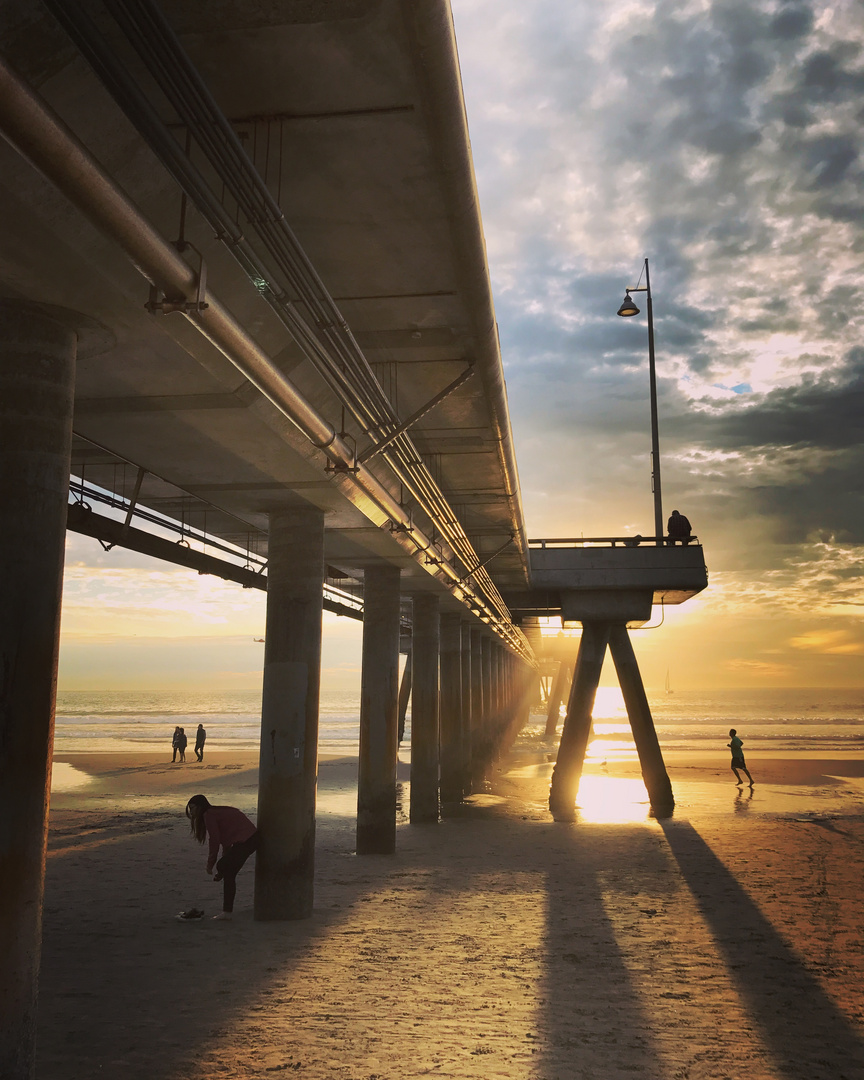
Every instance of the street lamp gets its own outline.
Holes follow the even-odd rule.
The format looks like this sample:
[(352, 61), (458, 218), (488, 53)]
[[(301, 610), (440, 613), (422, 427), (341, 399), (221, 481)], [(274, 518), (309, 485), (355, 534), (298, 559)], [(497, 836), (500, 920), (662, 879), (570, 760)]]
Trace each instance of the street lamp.
[(654, 501), (655, 543), (659, 546), (663, 543), (664, 528), (662, 506), (656, 378), (652, 296), (651, 294), (648, 258), (644, 262), (645, 286), (628, 287), (625, 291), (625, 298), (618, 310), (617, 314), (622, 317), (631, 317), (640, 313), (631, 296), (633, 292), (646, 292), (647, 304), (651, 425), (652, 488)]

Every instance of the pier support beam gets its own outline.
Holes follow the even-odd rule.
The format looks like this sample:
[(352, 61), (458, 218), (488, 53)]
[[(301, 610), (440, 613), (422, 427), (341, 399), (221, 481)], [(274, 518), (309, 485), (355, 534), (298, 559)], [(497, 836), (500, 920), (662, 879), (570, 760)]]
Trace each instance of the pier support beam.
[(491, 659), (491, 688), (492, 710), (490, 720), (490, 749), (489, 758), (490, 764), (499, 757), (504, 721), (503, 713), (505, 696), (504, 689), (503, 662), (503, 651), (496, 640), (492, 640), (490, 653)]
[(483, 760), (483, 749), (485, 705), (483, 688), (482, 663), (482, 631), (473, 625), (470, 632), (471, 651), (471, 789), (474, 793), (482, 791), (485, 774)]
[(490, 638), (485, 634), (481, 634), (480, 642), (482, 695), (483, 709), (479, 732), (479, 762), (480, 770), (479, 777), (481, 785), (485, 782), (492, 755), (492, 732), (495, 704), (494, 700), (493, 663), (492, 658), (493, 644)]
[(463, 716), (462, 693), (462, 638), (461, 619), (458, 614), (448, 613), (441, 616), (440, 625), (440, 737), (441, 759), (440, 794), (442, 803), (452, 803), (461, 801), (463, 790)]
[(0, 300), (0, 611), (0, 673), (3, 677), (0, 698), (0, 998), (0, 1075), (6, 1080), (29, 1080), (34, 1074), (37, 993), (41, 948), (42, 914), (68, 488), (76, 343), (76, 331), (32, 307)]
[(657, 815), (670, 814), (674, 808), (674, 797), (671, 784), (666, 769), (634, 651), (625, 625), (614, 625), (610, 631), (609, 644), (625, 703), (640, 762), (643, 779), (648, 793), (651, 806)]
[(472, 733), (473, 719), (471, 625), (465, 620), (460, 622), (461, 650), (461, 707), (462, 719), (461, 723), (462, 739), (460, 753), (460, 771), (462, 795), (470, 794), (471, 787)]
[(594, 702), (610, 631), (609, 623), (585, 622), (583, 627), (571, 690), (556, 763), (552, 774), (549, 801), (550, 810), (556, 820), (572, 820), (586, 751), (590, 736)]
[(557, 728), (560, 717), (560, 706), (569, 688), (572, 678), (572, 666), (564, 661), (561, 661), (553, 680), (548, 703), (546, 728), (544, 733), (546, 738), (553, 738), (557, 732)]
[(313, 914), (315, 819), (324, 566), (324, 528), (322, 511), (310, 506), (271, 513), (268, 543), (268, 581), (259, 778), (258, 817), (261, 838), (256, 860), (254, 919), (266, 921), (306, 919)]
[(410, 824), (437, 823), (439, 814), (439, 670), (440, 630), (439, 601), (437, 595), (429, 593), (419, 593), (413, 599), (413, 668), (411, 750)]
[(401, 746), (404, 736), (408, 706), (410, 702), (412, 681), (412, 666), (413, 650), (410, 646), (406, 655), (406, 659), (399, 688), (398, 701), (398, 736), (397, 743)]
[[(358, 790), (357, 854), (392, 854), (395, 850), (396, 822), (396, 772), (398, 743), (397, 724), (400, 595), (400, 570), (387, 563), (366, 569), (364, 576), (364, 625), (363, 629)], [(416, 674), (417, 650), (413, 648), (414, 670)], [(415, 719), (412, 712), (412, 740)]]

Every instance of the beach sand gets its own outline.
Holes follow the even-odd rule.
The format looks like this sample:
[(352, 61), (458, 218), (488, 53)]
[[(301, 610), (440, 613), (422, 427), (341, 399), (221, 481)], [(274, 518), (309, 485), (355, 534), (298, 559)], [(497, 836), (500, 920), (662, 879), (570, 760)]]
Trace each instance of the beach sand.
[(585, 772), (577, 822), (553, 823), (545, 809), (551, 747), (523, 740), (498, 765), (488, 791), (447, 815), (438, 826), (409, 826), (401, 810), (396, 856), (357, 858), (353, 853), (356, 761), (323, 760), (320, 770), (315, 914), (303, 923), (254, 923), (251, 862), (239, 877), (235, 921), (179, 924), (173, 914), (194, 905), (216, 914), (221, 889), (205, 875), (205, 852), (190, 837), (182, 806), (194, 792), (255, 812), (255, 754), (209, 752), (204, 764), (175, 765), (148, 754), (59, 754), (49, 850), (40, 1010), (38, 1080), (212, 1080), (290, 1073), (307, 1079), (386, 1080), (430, 1076), (485, 1080), (720, 1080), (859, 1080), (864, 1074), (864, 762), (856, 755), (747, 755), (756, 788), (737, 790), (725, 756), (666, 755), (678, 803), (671, 820), (651, 819), (635, 761), (591, 764)]

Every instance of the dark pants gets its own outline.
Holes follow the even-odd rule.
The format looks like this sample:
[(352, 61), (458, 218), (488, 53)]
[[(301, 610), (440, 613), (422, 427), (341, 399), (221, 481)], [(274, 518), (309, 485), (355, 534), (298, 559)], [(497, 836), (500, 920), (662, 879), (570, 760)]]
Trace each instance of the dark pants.
[(203, 760), (204, 747), (203, 743), (195, 745), (194, 749), (197, 759), (199, 762)]
[(250, 838), (230, 846), (216, 864), (216, 869), (223, 879), (223, 911), (232, 913), (236, 890), (236, 876), (251, 854), (257, 850), (259, 837), (257, 830)]

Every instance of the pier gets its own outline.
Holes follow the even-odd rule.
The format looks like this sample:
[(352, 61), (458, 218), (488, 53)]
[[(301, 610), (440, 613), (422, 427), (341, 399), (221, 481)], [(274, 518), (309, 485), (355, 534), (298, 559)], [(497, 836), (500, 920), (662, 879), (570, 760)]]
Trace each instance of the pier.
[[(648, 620), (653, 603), (681, 603), (707, 583), (701, 546), (640, 546), (635, 538), (584, 545), (527, 539), (450, 10), (446, 0), (336, 0), (266, 7), (243, 0), (212, 10), (138, 0), (90, 5), (48, 0), (37, 11), (13, 2), (21, 27), (0, 43), (0, 252), (0, 454), (3, 704), (0, 750), (0, 944), (3, 1014), (0, 1073), (12, 1080), (32, 1077), (64, 546), (66, 529), (267, 593), (254, 910), (260, 923), (309, 919), (315, 900), (317, 738), (322, 609), (364, 621), (356, 850), (362, 856), (396, 854), (396, 749), (409, 692), (413, 705), (410, 823), (420, 829), (440, 824), (442, 810), (486, 790), (495, 765), (538, 702), (543, 645), (538, 620), (552, 615), (583, 630), (575, 671), (563, 662), (551, 698), (572, 683), (550, 803), (556, 817), (572, 815), (599, 671), (607, 644), (616, 662), (652, 803), (668, 807), (672, 795), (626, 628)], [(397, 676), (401, 648), (412, 658), (401, 689)]]

